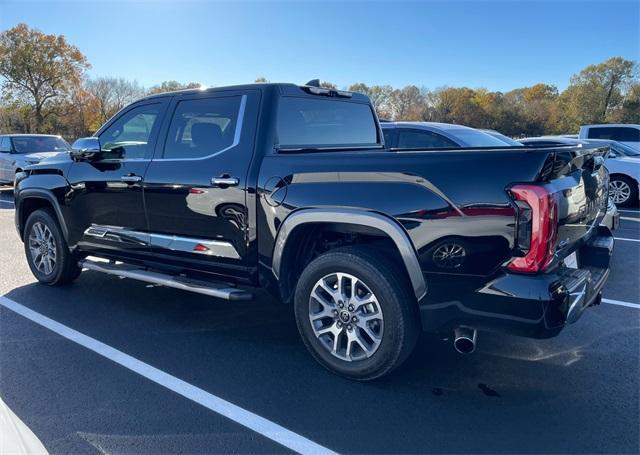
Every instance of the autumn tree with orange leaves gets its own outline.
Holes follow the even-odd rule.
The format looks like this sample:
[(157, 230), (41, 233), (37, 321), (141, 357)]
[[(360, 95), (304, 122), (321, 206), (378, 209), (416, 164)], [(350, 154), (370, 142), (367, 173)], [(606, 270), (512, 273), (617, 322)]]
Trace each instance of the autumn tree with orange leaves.
[(33, 128), (35, 132), (40, 132), (45, 121), (51, 116), (59, 115), (63, 98), (68, 97), (81, 83), (84, 72), (91, 66), (78, 48), (68, 43), (63, 35), (47, 35), (36, 29), (31, 29), (25, 24), (20, 24), (0, 34), (0, 75), (3, 79), (2, 84), (3, 98), (28, 104), (33, 108), (34, 119)]

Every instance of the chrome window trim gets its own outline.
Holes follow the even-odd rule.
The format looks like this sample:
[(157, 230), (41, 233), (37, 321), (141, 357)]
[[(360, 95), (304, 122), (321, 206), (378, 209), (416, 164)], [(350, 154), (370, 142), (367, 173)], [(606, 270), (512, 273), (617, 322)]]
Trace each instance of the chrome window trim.
[[(217, 155), (219, 155), (235, 147), (239, 144), (242, 130), (245, 113), (247, 98), (247, 94), (241, 96), (240, 106), (239, 107), (233, 143), (229, 146), (221, 150), (202, 157), (192, 158), (157, 158), (151, 160), (153, 161), (195, 161), (208, 159)], [(178, 101), (178, 103), (186, 101), (193, 101), (203, 98), (195, 98), (193, 99), (187, 99)], [(167, 135), (173, 119), (173, 116), (167, 128)], [(165, 141), (162, 152), (163, 157), (166, 147), (166, 141)]]

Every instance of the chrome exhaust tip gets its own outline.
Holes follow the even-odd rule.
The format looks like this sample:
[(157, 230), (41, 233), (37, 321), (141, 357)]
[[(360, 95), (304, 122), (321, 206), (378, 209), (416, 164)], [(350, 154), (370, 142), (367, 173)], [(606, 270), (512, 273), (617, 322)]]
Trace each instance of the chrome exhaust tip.
[(470, 354), (475, 351), (477, 335), (477, 330), (467, 327), (459, 327), (454, 330), (454, 347), (458, 353), (465, 354)]

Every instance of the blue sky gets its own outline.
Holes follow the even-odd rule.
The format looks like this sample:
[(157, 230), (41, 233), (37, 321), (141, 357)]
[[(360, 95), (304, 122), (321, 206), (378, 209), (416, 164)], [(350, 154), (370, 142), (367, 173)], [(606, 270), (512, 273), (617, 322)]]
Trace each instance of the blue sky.
[(433, 88), (446, 85), (480, 87), (503, 91), (540, 82), (552, 83), (562, 89), (568, 84), (570, 76), (589, 64), (599, 62), (616, 55), (638, 60), (640, 52), (640, 2), (588, 1), (528, 1), (373, 2), (318, 2), (126, 1), (64, 1), (0, 0), (0, 29), (6, 29), (22, 21), (47, 33), (63, 34), (85, 54), (93, 67), (90, 74), (94, 76), (117, 76), (135, 80), (147, 87), (165, 80), (194, 81), (209, 85), (222, 85), (249, 82), (260, 76), (276, 81), (303, 83), (317, 76), (343, 87), (355, 82), (400, 86), (411, 84)]

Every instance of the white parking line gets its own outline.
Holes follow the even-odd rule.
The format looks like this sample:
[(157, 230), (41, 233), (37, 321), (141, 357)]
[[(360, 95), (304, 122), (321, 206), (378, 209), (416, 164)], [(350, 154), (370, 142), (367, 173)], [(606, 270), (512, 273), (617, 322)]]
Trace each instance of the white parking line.
[(633, 308), (640, 309), (640, 304), (633, 303), (627, 302), (611, 299), (607, 299), (603, 298), (601, 302), (605, 303), (622, 306)]
[(636, 242), (640, 242), (640, 240), (638, 239), (622, 238), (614, 237), (614, 239), (624, 241)]
[(618, 209), (619, 212), (630, 213), (640, 214), (640, 210), (634, 210), (622, 209)]
[(621, 216), (620, 219), (622, 220), (626, 220), (631, 221), (640, 222), (640, 218), (624, 217)]
[(0, 296), (0, 305), (56, 333), (61, 336), (86, 348), (170, 390), (274, 441), (289, 449), (302, 454), (334, 454), (336, 453), (296, 433), (195, 386), (141, 361), (125, 353), (53, 320), (22, 305), (8, 298)]
[(12, 205), (15, 205), (14, 201), (8, 200), (0, 199), (0, 203), (4, 203)]

